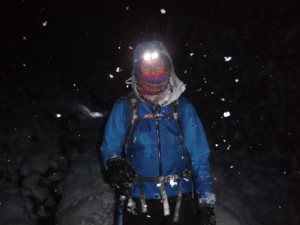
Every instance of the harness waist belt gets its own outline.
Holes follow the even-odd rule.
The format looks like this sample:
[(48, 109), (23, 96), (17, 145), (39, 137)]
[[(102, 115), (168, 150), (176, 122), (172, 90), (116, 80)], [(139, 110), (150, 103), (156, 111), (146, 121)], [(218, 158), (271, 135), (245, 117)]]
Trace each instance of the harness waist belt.
[(191, 171), (189, 170), (185, 170), (185, 171), (171, 175), (156, 177), (154, 177), (136, 176), (135, 180), (138, 184), (141, 196), (140, 199), (142, 207), (142, 212), (145, 213), (147, 212), (147, 208), (146, 201), (144, 193), (143, 182), (152, 182), (159, 183), (159, 187), (162, 200), (163, 203), (164, 213), (165, 216), (170, 215), (170, 212), (168, 200), (165, 188), (165, 183), (169, 183), (172, 181), (179, 181), (178, 184), (178, 192), (175, 211), (173, 221), (178, 223), (180, 204), (181, 206), (182, 190), (182, 179), (180, 178), (186, 177), (190, 177), (191, 175)]

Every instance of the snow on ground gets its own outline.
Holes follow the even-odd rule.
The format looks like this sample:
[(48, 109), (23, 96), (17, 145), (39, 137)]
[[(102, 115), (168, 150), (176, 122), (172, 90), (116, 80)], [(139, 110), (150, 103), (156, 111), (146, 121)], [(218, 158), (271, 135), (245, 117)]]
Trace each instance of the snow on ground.
[(64, 193), (57, 212), (58, 222), (59, 225), (90, 225), (95, 224), (110, 225), (113, 223), (114, 203), (114, 194), (109, 185), (104, 182), (101, 176), (100, 165), (97, 155), (85, 153), (81, 155), (75, 160), (65, 181), (64, 189)]

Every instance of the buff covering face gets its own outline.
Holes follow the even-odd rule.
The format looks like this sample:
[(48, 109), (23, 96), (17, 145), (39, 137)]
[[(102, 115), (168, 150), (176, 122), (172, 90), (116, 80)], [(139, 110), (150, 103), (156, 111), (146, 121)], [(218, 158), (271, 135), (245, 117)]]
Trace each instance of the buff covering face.
[(137, 83), (138, 89), (139, 94), (143, 96), (148, 95), (157, 95), (161, 93), (167, 88), (169, 81), (169, 75), (164, 62), (160, 57), (150, 60), (143, 60), (141, 61), (138, 75)]

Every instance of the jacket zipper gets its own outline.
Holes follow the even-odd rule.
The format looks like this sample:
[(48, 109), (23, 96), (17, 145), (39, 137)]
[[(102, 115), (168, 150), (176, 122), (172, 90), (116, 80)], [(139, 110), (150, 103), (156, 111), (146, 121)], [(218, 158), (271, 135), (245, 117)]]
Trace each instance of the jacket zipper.
[(158, 118), (155, 119), (156, 131), (157, 136), (158, 150), (158, 155), (159, 171), (159, 176), (162, 176), (162, 164), (161, 153), (161, 149), (160, 136), (159, 123)]

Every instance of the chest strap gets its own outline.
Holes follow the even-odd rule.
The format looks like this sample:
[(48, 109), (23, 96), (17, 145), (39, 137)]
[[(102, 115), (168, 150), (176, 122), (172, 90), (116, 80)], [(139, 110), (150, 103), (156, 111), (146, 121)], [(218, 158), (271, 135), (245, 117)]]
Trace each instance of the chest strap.
[(157, 186), (159, 186), (161, 198), (163, 203), (164, 215), (165, 216), (171, 215), (170, 214), (170, 210), (168, 201), (168, 197), (166, 193), (165, 186), (166, 183), (170, 183), (172, 185), (178, 185), (178, 191), (173, 222), (178, 222), (180, 206), (181, 206), (182, 192), (182, 178), (187, 177), (191, 177), (191, 171), (187, 170), (183, 171), (185, 172), (178, 173), (171, 175), (158, 177), (154, 177), (136, 176), (135, 182), (137, 182), (139, 187), (140, 193), (140, 199), (142, 207), (142, 211), (143, 213), (147, 213), (147, 208), (145, 196), (144, 191), (143, 182), (152, 182), (157, 183)]

